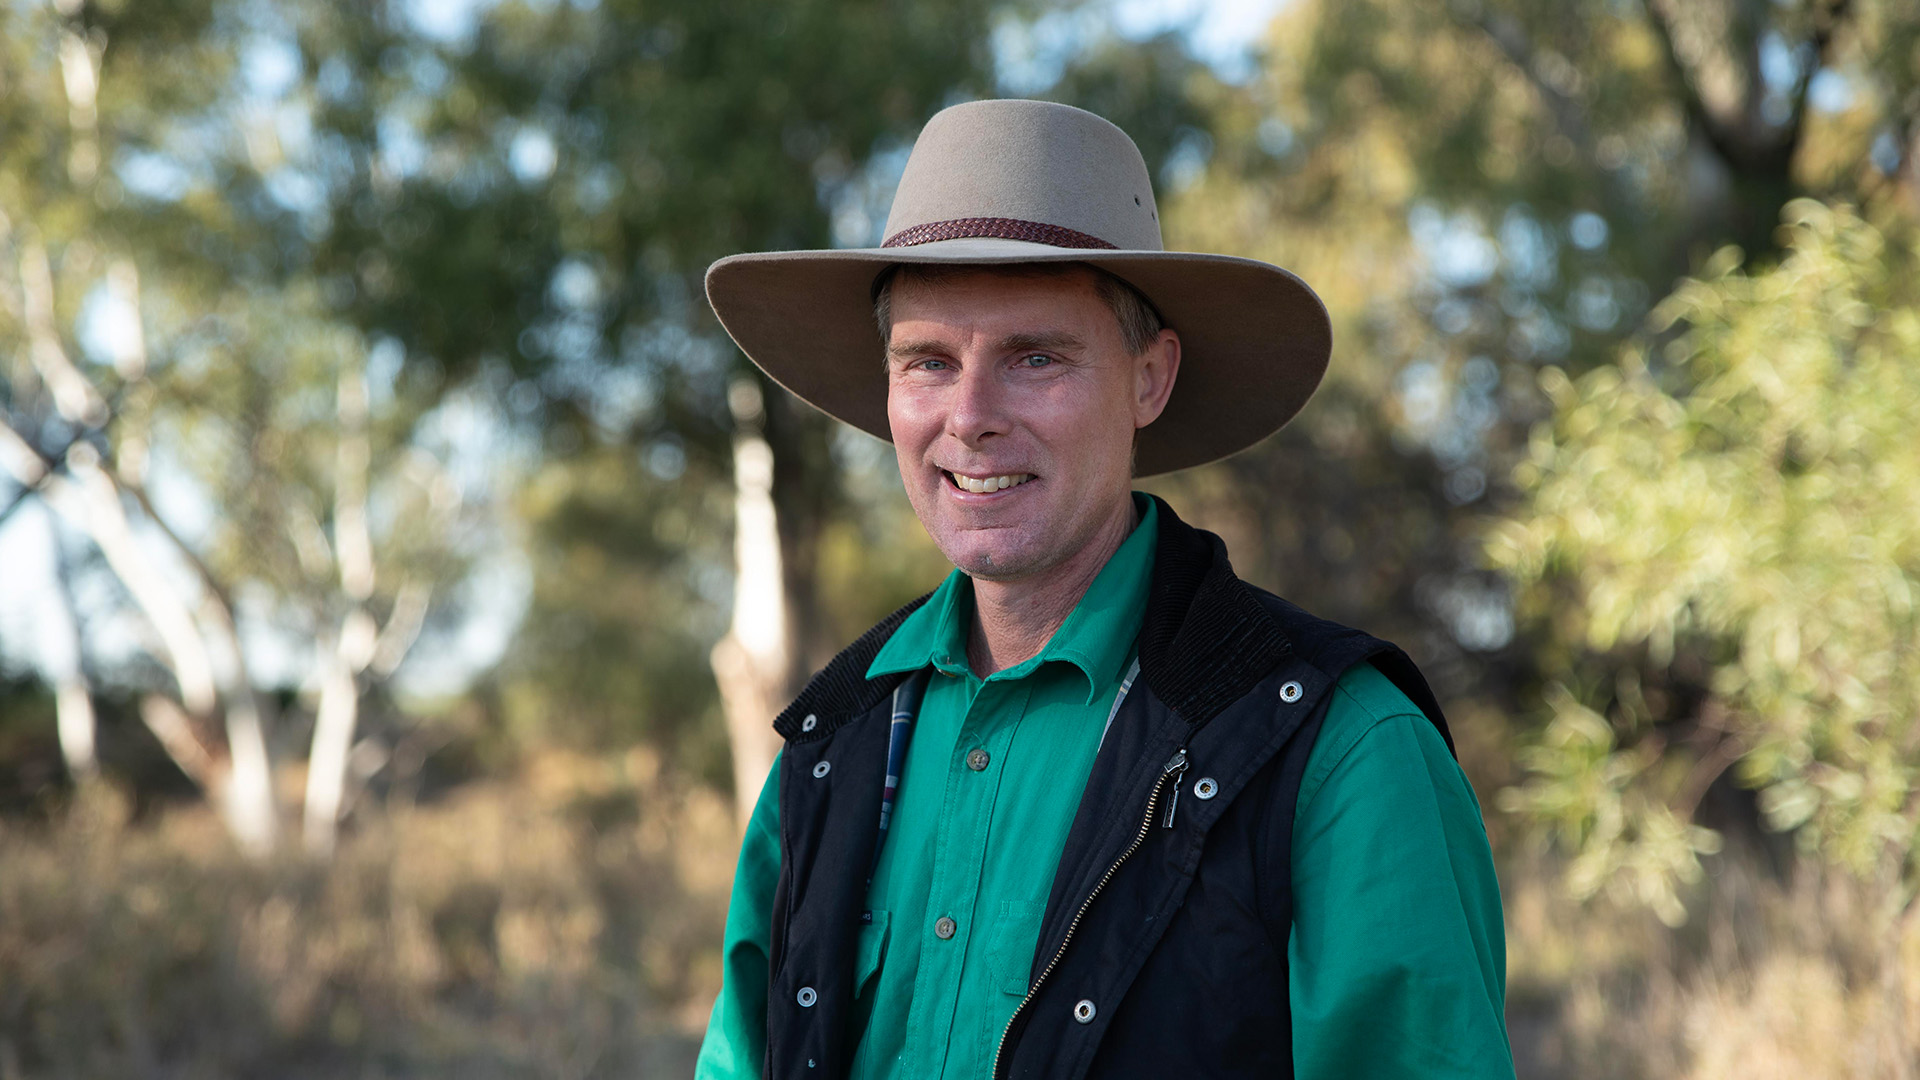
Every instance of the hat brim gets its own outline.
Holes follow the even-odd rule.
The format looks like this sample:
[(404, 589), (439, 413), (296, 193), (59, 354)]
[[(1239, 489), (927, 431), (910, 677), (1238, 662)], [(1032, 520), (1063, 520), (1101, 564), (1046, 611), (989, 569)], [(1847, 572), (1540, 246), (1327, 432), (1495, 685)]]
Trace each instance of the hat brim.
[(776, 382), (827, 414), (890, 442), (884, 353), (873, 318), (871, 285), (884, 267), (902, 263), (987, 265), (1038, 262), (1084, 262), (1114, 273), (1145, 295), (1182, 339), (1183, 355), (1173, 394), (1161, 417), (1137, 434), (1136, 475), (1149, 476), (1204, 464), (1246, 449), (1281, 428), (1304, 406), (1325, 374), (1332, 332), (1325, 307), (1305, 283), (1284, 269), (1256, 260), (1201, 253), (1067, 249), (1022, 241), (976, 238), (929, 243), (913, 247), (748, 253), (720, 259), (706, 272), (706, 295), (724, 327), (743, 351)]

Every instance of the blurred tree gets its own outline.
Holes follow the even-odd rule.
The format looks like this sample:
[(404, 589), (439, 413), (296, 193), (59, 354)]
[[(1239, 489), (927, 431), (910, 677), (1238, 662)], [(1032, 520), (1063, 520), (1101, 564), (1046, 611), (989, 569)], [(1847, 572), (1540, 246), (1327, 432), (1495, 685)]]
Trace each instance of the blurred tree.
[[(1895, 908), (1914, 906), (1920, 818), (1920, 684), (1914, 673), (1920, 587), (1920, 450), (1910, 426), (1920, 402), (1920, 295), (1910, 232), (1893, 243), (1850, 211), (1803, 199), (1788, 206), (1787, 254), (1777, 269), (1750, 275), (1734, 269), (1739, 253), (1729, 248), (1655, 309), (1654, 322), (1683, 331), (1653, 357), (1643, 348), (1574, 382), (1556, 373), (1545, 381), (1555, 407), (1518, 475), (1527, 499), (1494, 533), (1491, 550), (1521, 585), (1534, 622), (1552, 632), (1553, 721), (1523, 761), (1529, 779), (1504, 802), (1547, 823), (1576, 854), (1569, 882), (1583, 896), (1606, 890), (1649, 903), (1671, 923), (1685, 915), (1675, 884), (1700, 880), (1698, 857), (1718, 840), (1691, 820), (1710, 784), (1727, 769), (1760, 791), (1760, 806), (1773, 829), (1794, 831), (1803, 848), (1881, 885)], [(1593, 683), (1603, 665), (1582, 659), (1582, 649), (1618, 665), (1668, 666), (1692, 653), (1712, 696), (1683, 724), (1665, 723), (1632, 697)]]
[[(230, 83), (235, 33), (208, 6), (189, 4), (171, 12), (73, 4), (6, 11), (9, 149), (0, 165), (0, 332), (13, 361), (0, 416), (0, 456), (16, 483), (8, 506), (37, 493), (97, 544), (113, 577), (152, 635), (142, 645), (164, 674), (123, 663), (114, 676), (146, 690), (140, 714), (172, 759), (222, 805), (235, 836), (253, 854), (273, 847), (276, 816), (265, 697), (253, 685), (261, 655), (288, 639), (310, 641), (319, 713), (308, 769), (308, 846), (329, 849), (361, 696), (368, 684), (391, 675), (422, 626), (432, 582), (458, 576), (447, 547), (458, 498), (432, 460), (407, 445), (407, 416), (396, 426), (367, 400), (364, 338), (325, 314), (311, 279), (265, 275), (258, 251), (264, 242), (246, 162), (268, 156), (254, 130), (226, 142), (208, 118), (256, 105)], [(78, 774), (87, 772), (91, 706), (84, 681), (71, 682), (57, 696), (63, 745)], [(46, 583), (73, 615), (64, 573)], [(155, 506), (160, 487), (175, 493), (173, 516)], [(208, 519), (184, 529), (177, 518), (182, 506)]]
[[(1179, 73), (1173, 56), (1154, 77), (1204, 110), (1188, 152), (1160, 172), (1168, 244), (1265, 258), (1299, 272), (1327, 301), (1336, 329), (1330, 379), (1301, 419), (1268, 443), (1218, 466), (1171, 480), (1200, 518), (1227, 533), (1246, 572), (1317, 611), (1406, 641), (1457, 707), (1498, 730), (1498, 715), (1542, 716), (1539, 629), (1516, 621), (1507, 583), (1485, 565), (1479, 519), (1513, 507), (1520, 495), (1505, 479), (1524, 454), (1528, 429), (1551, 410), (1536, 382), (1544, 366), (1578, 373), (1611, 363), (1678, 278), (1731, 242), (1762, 266), (1777, 257), (1772, 230), (1786, 201), (1802, 193), (1868, 203), (1878, 214), (1911, 215), (1920, 204), (1913, 156), (1920, 9), (1897, 3), (1784, 4), (1728, 0), (1691, 4), (1467, 2), (1439, 5), (1363, 2), (1289, 5), (1273, 23), (1256, 77), (1240, 85)], [(1709, 693), (1682, 668), (1643, 674), (1674, 683), (1657, 701), (1682, 722)], [(1501, 752), (1488, 755), (1478, 779), (1499, 785), (1508, 767)]]
[[(325, 205), (288, 225), (311, 231), (312, 272), (331, 287), (340, 316), (405, 348), (408, 377), (426, 385), (478, 375), (499, 387), (515, 425), (540, 442), (547, 491), (578, 490), (581, 501), (546, 494), (531, 503), (535, 570), (534, 617), (505, 677), (527, 687), (507, 702), (547, 701), (535, 713), (564, 727), (573, 715), (632, 716), (627, 733), (689, 726), (712, 691), (687, 686), (634, 696), (630, 675), (651, 670), (650, 685), (707, 678), (684, 663), (682, 647), (644, 652), (683, 633), (657, 624), (707, 628), (679, 607), (577, 605), (579, 585), (559, 569), (590, 535), (569, 535), (573, 523), (593, 519), (613, 476), (635, 505), (681, 505), (687, 527), (666, 551), (617, 542), (597, 547), (608, 575), (627, 576), (647, 595), (680, 597), (727, 539), (700, 485), (729, 485), (736, 436), (771, 453), (771, 513), (741, 516), (776, 528), (778, 544), (742, 543), (778, 561), (736, 567), (736, 583), (776, 582), (778, 603), (753, 605), (769, 628), (737, 622), (713, 657), (714, 670), (730, 677), (738, 795), (750, 801), (772, 755), (768, 702), (781, 702), (836, 646), (817, 569), (821, 530), (852, 510), (840, 494), (830, 423), (759, 377), (727, 343), (700, 299), (700, 277), (710, 260), (734, 251), (866, 241), (876, 225), (871, 160), (888, 161), (932, 109), (980, 84), (988, 4), (798, 3), (502, 4), (437, 37), (349, 6), (301, 8), (291, 27), (312, 85), (315, 156), (303, 167), (325, 177)], [(586, 664), (608, 677), (581, 679)]]
[[(1463, 523), (1485, 497), (1507, 498), (1500, 481), (1545, 406), (1532, 385), (1538, 364), (1582, 370), (1610, 359), (1677, 277), (1728, 242), (1765, 257), (1782, 205), (1799, 192), (1899, 201), (1916, 198), (1911, 160), (1920, 14), (1904, 3), (1782, 4), (1729, 0), (1690, 4), (1468, 2), (1428, 5), (1364, 2), (1292, 5), (1274, 24), (1262, 73), (1243, 88), (1210, 96), (1208, 167), (1165, 210), (1170, 241), (1253, 255), (1294, 268), (1319, 287), (1336, 320), (1336, 358), (1323, 399), (1272, 446), (1227, 464), (1239, 488), (1300, 493), (1247, 507), (1282, 558), (1261, 570), (1310, 590), (1394, 567), (1376, 586), (1337, 585), (1322, 606), (1333, 616), (1399, 611), (1390, 621), (1463, 631), (1484, 650), (1502, 635), (1472, 631), (1477, 620), (1440, 614), (1482, 611), (1475, 542)], [(1384, 512), (1397, 518), (1396, 528), (1351, 528)], [(1411, 469), (1400, 449), (1426, 451)]]
[[(514, 470), (537, 458), (546, 494), (521, 505), (547, 515), (530, 522), (534, 584), (534, 615), (505, 672), (507, 704), (548, 701), (520, 718), (629, 715), (622, 736), (690, 727), (711, 713), (712, 678), (676, 649), (647, 651), (713, 629), (687, 613), (688, 596), (708, 611), (724, 606), (726, 517), (693, 511), (665, 549), (639, 555), (619, 542), (597, 552), (608, 575), (631, 574), (674, 607), (571, 609), (583, 590), (550, 554), (594, 542), (572, 532), (613, 475), (638, 504), (704, 506), (729, 487), (736, 426), (728, 388), (758, 377), (729, 345), (698, 297), (705, 264), (728, 251), (864, 241), (905, 139), (939, 104), (977, 88), (986, 65), (986, 3), (599, 3), (487, 3), (444, 9), (401, 4), (187, 4), (180, 9), (76, 1), (61, 9), (11, 14), (17, 76), (34, 94), (5, 113), (11, 136), (34, 153), (9, 156), (13, 215), (62, 270), (71, 251), (131, 252), (168, 306), (135, 299), (156, 330), (155, 367), (211, 393), (206, 406), (160, 434), (219, 444), (199, 459), (218, 537), (183, 541), (220, 582), (281, 597), (329, 557), (328, 614), (305, 629), (336, 643), (316, 651), (318, 773), (335, 774), (353, 732), (347, 669), (366, 662), (366, 610), (417, 611), (419, 594), (384, 572), (370, 594), (361, 522), (377, 521), (389, 543), (430, 539), (435, 529), (383, 514), (381, 484), (437, 431), (465, 424), (476, 461), (456, 462), (470, 506), (495, 489), (486, 461)], [(847, 515), (827, 420), (761, 382), (762, 409), (741, 421), (771, 450), (786, 663), (760, 676), (782, 697), (836, 642), (817, 568), (822, 532)], [(84, 430), (112, 465), (128, 432), (189, 401), (127, 394), (110, 378), (103, 391), (117, 412), (26, 435), (48, 466), (67, 435)], [(283, 356), (248, 352), (278, 331), (329, 342), (338, 363), (276, 368)], [(99, 268), (76, 258), (61, 303), (62, 334), (80, 334)], [(308, 787), (309, 838), (320, 846), (340, 796)], [(194, 337), (209, 365), (195, 370), (159, 357), (167, 334)], [(323, 456), (300, 464), (262, 459), (303, 442), (323, 424)], [(226, 364), (257, 364), (258, 377), (228, 381)], [(636, 654), (655, 691), (633, 695)], [(17, 412), (43, 420), (48, 411), (22, 395)], [(88, 86), (92, 111), (61, 101)], [(764, 715), (750, 718), (754, 738), (769, 741)], [(594, 627), (543, 638), (547, 627)]]
[[(9, 502), (39, 490), (93, 538), (157, 637), (152, 651), (170, 673), (175, 696), (154, 693), (148, 722), (177, 761), (223, 803), (237, 839), (256, 853), (271, 848), (275, 816), (263, 729), (251, 686), (217, 664), (209, 635), (237, 657), (230, 606), (217, 590), (207, 595), (207, 625), (198, 625), (186, 600), (134, 534), (126, 503), (143, 501), (151, 404), (145, 342), (136, 313), (130, 335), (111, 352), (115, 389), (129, 393), (124, 419), (72, 357), (61, 324), (77, 305), (59, 290), (48, 243), (61, 244), (62, 264), (98, 282), (108, 268), (108, 298), (137, 305), (137, 278), (123, 251), (109, 249), (104, 260), (95, 240), (100, 203), (113, 204), (121, 194), (117, 181), (100, 184), (104, 151), (117, 150), (111, 128), (102, 135), (102, 115), (117, 119), (116, 95), (131, 88), (102, 77), (108, 30), (70, 1), (47, 9), (7, 9), (6, 24), (8, 95), (6, 147), (0, 166), (0, 308), (13, 364), (0, 437), (7, 469), (23, 488)], [(84, 686), (68, 685), (57, 699), (65, 748), (83, 776), (91, 762), (91, 703)], [(206, 26), (205, 11), (189, 6), (173, 29), (123, 50), (135, 66), (171, 45), (191, 54)], [(103, 468), (107, 427), (119, 421), (127, 454)], [(224, 718), (225, 739), (209, 738), (208, 726)], [(63, 577), (53, 584), (64, 603), (70, 591)], [(161, 90), (159, 99), (178, 106), (188, 102)]]

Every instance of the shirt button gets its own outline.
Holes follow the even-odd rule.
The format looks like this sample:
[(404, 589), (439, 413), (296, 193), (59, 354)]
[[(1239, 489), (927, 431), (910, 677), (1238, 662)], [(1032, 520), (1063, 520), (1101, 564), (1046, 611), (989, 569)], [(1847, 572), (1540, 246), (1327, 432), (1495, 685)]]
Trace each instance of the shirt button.
[(943, 916), (935, 922), (935, 933), (937, 937), (943, 940), (951, 939), (956, 932), (957, 924), (951, 917)]
[(966, 763), (970, 769), (977, 772), (986, 769), (990, 761), (990, 754), (984, 748), (975, 748), (967, 754)]

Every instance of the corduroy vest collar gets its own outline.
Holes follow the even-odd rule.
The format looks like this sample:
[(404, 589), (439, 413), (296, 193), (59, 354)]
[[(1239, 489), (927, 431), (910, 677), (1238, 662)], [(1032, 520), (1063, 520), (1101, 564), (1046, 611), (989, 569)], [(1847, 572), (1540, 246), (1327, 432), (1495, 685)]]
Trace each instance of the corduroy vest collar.
[[(1213, 534), (1185, 524), (1165, 501), (1156, 497), (1159, 531), (1140, 644), (1141, 674), (1158, 698), (1190, 724), (1202, 724), (1246, 692), (1292, 649), (1287, 637), (1250, 587), (1234, 575), (1223, 542)], [(877, 653), (908, 616), (929, 598), (924, 595), (889, 615), (830, 661), (775, 720), (775, 730), (790, 743), (820, 739), (878, 704), (905, 676), (897, 673), (872, 679), (864, 677)]]

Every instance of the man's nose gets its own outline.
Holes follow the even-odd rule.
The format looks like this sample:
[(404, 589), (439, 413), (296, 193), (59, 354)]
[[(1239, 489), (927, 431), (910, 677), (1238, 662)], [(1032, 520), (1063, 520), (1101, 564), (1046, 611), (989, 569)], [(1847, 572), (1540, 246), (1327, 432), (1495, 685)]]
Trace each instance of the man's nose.
[(974, 362), (963, 366), (960, 377), (952, 384), (947, 421), (947, 433), (970, 445), (975, 445), (1007, 430), (1007, 390), (991, 362)]

